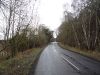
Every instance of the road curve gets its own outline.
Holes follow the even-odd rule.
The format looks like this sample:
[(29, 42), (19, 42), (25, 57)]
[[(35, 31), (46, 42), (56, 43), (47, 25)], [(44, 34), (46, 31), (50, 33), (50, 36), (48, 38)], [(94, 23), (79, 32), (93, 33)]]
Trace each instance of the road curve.
[(100, 62), (93, 60), (87, 57), (81, 55), (77, 53), (72, 52), (67, 50), (65, 50), (58, 46), (59, 45), (55, 42), (52, 43), (45, 48), (45, 49), (42, 53), (39, 59), (35, 70), (35, 74), (33, 75), (100, 75)]

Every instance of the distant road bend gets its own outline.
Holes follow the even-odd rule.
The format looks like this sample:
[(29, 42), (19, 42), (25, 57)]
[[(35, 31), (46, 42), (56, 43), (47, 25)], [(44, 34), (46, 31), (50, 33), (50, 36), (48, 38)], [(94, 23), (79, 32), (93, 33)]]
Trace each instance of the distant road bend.
[[(42, 52), (37, 64), (35, 71), (35, 75), (100, 75), (100, 62), (93, 60), (87, 57), (81, 55), (77, 53), (62, 49), (61, 46), (60, 48), (56, 42), (54, 42), (52, 43), (46, 47), (44, 51)], [(31, 73), (30, 75), (32, 75)]]

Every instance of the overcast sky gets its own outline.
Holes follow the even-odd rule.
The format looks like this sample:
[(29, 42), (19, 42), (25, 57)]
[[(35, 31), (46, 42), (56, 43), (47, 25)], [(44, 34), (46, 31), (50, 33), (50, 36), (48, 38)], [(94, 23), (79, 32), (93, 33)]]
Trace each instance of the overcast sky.
[(50, 28), (50, 29), (54, 30), (58, 28), (61, 23), (63, 16), (64, 8), (64, 4), (67, 4), (67, 8), (70, 12), (71, 10), (71, 6), (70, 6), (72, 2), (72, 0), (41, 0), (39, 8), (39, 13), (38, 11), (40, 19), (40, 23), (44, 24)]
[[(62, 21), (64, 9), (64, 4), (67, 4), (67, 8), (70, 12), (72, 10), (71, 7), (72, 0), (40, 0), (39, 5), (37, 5), (38, 7), (38, 12), (40, 20), (39, 18), (40, 22), (40, 24), (44, 24), (50, 28), (50, 29), (55, 31), (60, 25)], [(2, 29), (2, 26), (5, 26), (3, 25), (2, 24), (0, 20), (0, 22), (0, 38), (2, 38), (3, 34), (1, 33)], [(1, 21), (2, 18), (1, 16), (0, 18)]]

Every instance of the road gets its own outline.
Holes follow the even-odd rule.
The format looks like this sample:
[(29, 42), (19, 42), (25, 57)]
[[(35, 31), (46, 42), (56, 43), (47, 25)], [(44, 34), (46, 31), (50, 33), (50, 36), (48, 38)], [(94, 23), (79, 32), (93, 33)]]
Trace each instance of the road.
[(52, 43), (46, 47), (44, 51), (42, 53), (38, 61), (35, 71), (35, 75), (100, 75), (100, 62), (94, 60), (87, 57), (81, 55), (77, 53), (69, 51), (70, 50), (65, 50), (58, 46), (59, 45), (55, 42)]

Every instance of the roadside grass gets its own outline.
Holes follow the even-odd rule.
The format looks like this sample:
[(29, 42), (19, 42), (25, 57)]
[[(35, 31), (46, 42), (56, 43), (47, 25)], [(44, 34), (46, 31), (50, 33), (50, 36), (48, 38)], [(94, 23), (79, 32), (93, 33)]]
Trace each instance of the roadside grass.
[(100, 61), (100, 52), (98, 51), (94, 51), (83, 49), (78, 48), (69, 46), (68, 45), (64, 45), (60, 43), (59, 42), (59, 46), (65, 49), (78, 53), (89, 57), (97, 60)]
[(0, 75), (28, 75), (29, 69), (30, 71), (31, 66), (34, 62), (34, 61), (38, 55), (41, 51), (43, 49), (39, 48), (34, 48), (23, 52), (22, 54), (22, 52), (18, 53), (15, 57), (4, 61), (0, 63)]

